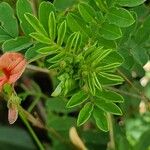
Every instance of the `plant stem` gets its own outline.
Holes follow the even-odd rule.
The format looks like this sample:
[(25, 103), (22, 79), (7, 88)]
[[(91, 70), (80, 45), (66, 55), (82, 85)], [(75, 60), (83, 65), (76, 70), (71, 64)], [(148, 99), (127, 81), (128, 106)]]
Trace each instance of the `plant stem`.
[(33, 65), (28, 64), (26, 67), (26, 69), (28, 69), (34, 71), (41, 72), (52, 75), (56, 75), (57, 73), (57, 72), (53, 70), (49, 70), (45, 68), (43, 68)]
[(114, 131), (113, 124), (113, 120), (112, 115), (108, 113), (107, 115), (108, 119), (109, 126), (110, 132), (109, 130), (110, 141), (108, 146), (110, 150), (116, 150), (115, 145)]
[(33, 99), (33, 101), (29, 107), (28, 110), (29, 114), (30, 113), (36, 105), (40, 99), (40, 97), (36, 97), (34, 101)]
[(140, 94), (141, 94), (141, 93), (138, 88), (137, 89), (134, 85), (123, 73), (118, 69), (117, 71), (125, 80), (128, 84), (132, 86), (135, 91)]
[(40, 150), (45, 150), (45, 149), (42, 144), (33, 130), (31, 126), (27, 120), (25, 116), (22, 112), (23, 111), (19, 111), (19, 114), (22, 120), (28, 129), (33, 138), (37, 144), (37, 146), (38, 146)]
[(34, 15), (36, 15), (37, 17), (38, 13), (37, 15), (38, 4), (38, 0), (31, 0), (32, 8)]
[(50, 70), (46, 69), (47, 68), (42, 68), (37, 66), (31, 65), (28, 64), (26, 68), (30, 70), (41, 72), (46, 73), (50, 73)]
[(141, 98), (144, 98), (145, 102), (148, 102), (149, 100), (149, 98), (136, 87), (134, 85), (122, 72), (118, 69), (117, 71), (125, 80), (129, 85), (131, 85), (132, 88), (140, 95), (141, 95)]
[[(38, 143), (40, 143), (40, 142), (35, 134), (30, 125), (28, 122), (28, 120), (31, 124), (32, 122), (32, 125), (41, 129), (47, 130), (51, 135), (52, 136), (64, 143), (70, 143), (70, 141), (67, 141), (63, 139), (63, 138), (54, 128), (45, 126), (39, 119), (37, 119), (30, 113), (20, 106), (18, 106), (19, 112), (19, 114), (22, 120), (28, 128), (29, 129), (31, 129), (28, 131), (32, 130), (32, 131), (31, 135), (33, 132), (33, 134), (36, 139), (36, 141), (39, 141)], [(2, 93), (2, 97), (3, 96), (5, 101), (7, 102), (9, 98), (8, 97), (5, 93)], [(43, 144), (38, 144), (41, 145)], [(43, 150), (45, 149), (40, 149)]]
[(30, 121), (33, 125), (34, 126), (35, 126), (39, 128), (47, 130), (49, 133), (50, 131), (50, 134), (59, 140), (63, 142), (66, 142), (62, 139), (64, 138), (56, 131), (55, 130), (55, 129), (48, 127), (44, 126), (43, 123), (38, 120), (39, 119), (33, 118), (35, 117), (31, 115), (33, 114), (31, 114), (20, 106), (19, 109), (19, 110), (23, 112), (29, 122)]

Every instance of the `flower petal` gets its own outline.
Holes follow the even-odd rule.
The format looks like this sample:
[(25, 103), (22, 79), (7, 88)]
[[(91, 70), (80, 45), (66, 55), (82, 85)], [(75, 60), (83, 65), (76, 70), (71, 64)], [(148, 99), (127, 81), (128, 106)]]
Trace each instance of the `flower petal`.
[(0, 93), (2, 89), (4, 84), (7, 83), (7, 79), (8, 80), (6, 76), (2, 76), (4, 77), (0, 77)]
[(10, 107), (8, 111), (8, 118), (9, 124), (12, 124), (17, 120), (18, 116), (18, 111), (17, 107)]
[(0, 78), (0, 89), (2, 89), (2, 86), (6, 83), (7, 83), (11, 84), (16, 82), (16, 80), (18, 80), (22, 74), (25, 69), (27, 62), (23, 55), (21, 53), (11, 52), (7, 52), (3, 54), (0, 58), (0, 71), (1, 69), (4, 74), (5, 78), (4, 80), (4, 78)]

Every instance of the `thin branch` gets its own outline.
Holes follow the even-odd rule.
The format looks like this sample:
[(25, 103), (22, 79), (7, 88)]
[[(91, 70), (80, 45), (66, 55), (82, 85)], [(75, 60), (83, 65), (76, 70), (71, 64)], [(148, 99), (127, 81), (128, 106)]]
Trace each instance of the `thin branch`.
[(142, 96), (140, 97), (146, 101), (144, 102), (148, 102), (149, 100), (149, 98), (142, 92), (136, 87), (134, 85), (122, 72), (118, 69), (117, 71), (125, 80), (129, 85), (131, 85), (132, 88), (140, 95)]
[(134, 85), (122, 72), (118, 69), (117, 71), (125, 80), (130, 86), (131, 84), (131, 88), (132, 86), (133, 88), (137, 93), (141, 94), (140, 90), (136, 87)]
[(63, 142), (65, 142), (59, 133), (52, 128), (48, 127), (44, 127), (46, 126), (39, 120), (35, 118), (33, 118), (35, 117), (23, 108), (21, 106), (19, 107), (20, 111), (22, 111), (27, 119), (32, 123), (32, 125), (42, 129), (44, 129), (50, 132), (50, 134), (57, 138), (58, 139)]
[(26, 68), (27, 69), (34, 71), (36, 71), (46, 73), (50, 73), (50, 70), (46, 69), (47, 68), (42, 68), (37, 66), (31, 65), (28, 64)]
[(38, 1), (36, 0), (30, 0), (31, 2), (32, 9), (35, 16), (36, 15), (37, 17), (38, 13), (37, 11), (38, 9)]
[(40, 98), (38, 95), (36, 98), (35, 96), (35, 98), (30, 105), (28, 109), (28, 112), (31, 113), (34, 108), (37, 104), (39, 102)]
[(44, 122), (46, 121), (46, 115), (47, 117), (46, 112), (45, 110), (42, 102), (40, 100), (38, 104), (37, 102), (37, 107), (39, 111), (41, 117)]
[(32, 128), (24, 115), (24, 112), (23, 114), (20, 110), (19, 113), (19, 114), (26, 127), (27, 127), (30, 133), (37, 144), (40, 150), (45, 150), (45, 149), (40, 141)]
[[(46, 131), (50, 132), (50, 134), (59, 140), (64, 143), (68, 143), (68, 142), (64, 140), (62, 136), (54, 129), (50, 127), (45, 126), (41, 121), (37, 119), (31, 114), (27, 111), (21, 106), (18, 106), (19, 113), (20, 111), (22, 113), (24, 118), (26, 118), (30, 123), (31, 121), (32, 125), (41, 129), (48, 130)], [(2, 97), (4, 97), (4, 100), (7, 102), (9, 98), (8, 99), (8, 95), (7, 97), (4, 93), (2, 93)]]
[(34, 71), (41, 72), (48, 74), (52, 76), (54, 76), (58, 73), (54, 70), (48, 70), (47, 68), (43, 68), (33, 65), (28, 64), (26, 67), (26, 69)]

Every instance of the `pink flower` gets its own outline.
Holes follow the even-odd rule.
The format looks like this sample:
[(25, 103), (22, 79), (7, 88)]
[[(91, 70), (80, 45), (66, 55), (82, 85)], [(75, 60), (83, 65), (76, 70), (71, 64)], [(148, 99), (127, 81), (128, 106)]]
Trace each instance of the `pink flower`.
[(2, 73), (2, 75), (0, 77), (0, 91), (1, 91), (4, 85), (4, 84), (9, 83), (7, 84), (12, 84), (16, 82), (20, 77), (25, 69), (27, 62), (23, 55), (19, 53), (13, 52), (7, 52), (3, 54), (0, 58), (0, 69)]

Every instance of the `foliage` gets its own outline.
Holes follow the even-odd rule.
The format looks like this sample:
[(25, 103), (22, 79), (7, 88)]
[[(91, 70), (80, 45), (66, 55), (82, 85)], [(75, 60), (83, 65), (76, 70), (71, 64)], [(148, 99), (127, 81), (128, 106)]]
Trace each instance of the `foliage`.
[[(49, 136), (52, 141), (52, 145), (53, 149), (60, 149), (60, 145), (63, 145), (62, 149), (73, 149), (73, 144), (70, 143), (69, 131), (72, 126), (83, 126), (78, 128), (82, 138), (88, 148), (96, 150), (100, 146), (105, 149), (108, 142), (108, 134), (100, 131), (101, 130), (105, 132), (114, 130), (116, 134), (113, 139), (110, 139), (110, 148), (108, 145), (107, 149), (113, 149), (112, 140), (114, 140), (116, 146), (118, 150), (143, 148), (140, 138), (146, 139), (150, 135), (145, 133), (149, 128), (142, 130), (138, 138), (134, 134), (132, 135), (130, 127), (133, 113), (128, 114), (129, 105), (134, 105), (129, 101), (134, 94), (138, 95), (142, 96), (142, 101), (147, 104), (147, 96), (142, 90), (141, 86), (135, 82), (144, 75), (143, 65), (149, 60), (149, 36), (150, 31), (149, 26), (150, 22), (149, 9), (144, 2), (146, 0), (86, 0), (78, 1), (74, 0), (66, 1), (54, 0), (54, 2), (42, 1), (40, 3), (36, 2), (37, 8), (30, 0), (16, 0), (16, 11), (6, 2), (0, 2), (0, 37), (1, 47), (3, 52), (18, 52), (23, 53), (28, 61), (27, 69), (33, 69), (33, 64), (38, 68), (50, 75), (53, 83), (53, 91), (47, 88), (48, 95), (46, 95), (33, 79), (29, 80), (30, 83), (24, 83), (20, 84), (20, 88), (24, 91), (18, 94), (22, 102), (26, 101), (29, 95), (35, 99), (29, 107), (28, 112), (31, 112), (40, 99), (46, 99), (46, 127), (50, 128)], [(119, 126), (116, 121), (122, 114), (126, 121), (126, 128)], [(92, 143), (89, 139), (95, 136), (102, 140), (101, 142), (96, 139)], [(145, 150), (148, 149), (149, 143), (145, 143)], [(138, 108), (140, 101), (138, 100), (135, 107)], [(7, 87), (3, 91), (7, 95)], [(138, 77), (133, 79), (133, 73)], [(130, 91), (134, 93), (130, 98)], [(135, 136), (133, 140), (130, 136)], [(121, 143), (126, 143), (123, 147)], [(27, 76), (31, 74), (27, 72)], [(121, 130), (125, 130), (123, 134)], [(24, 121), (27, 126), (29, 125)], [(67, 144), (65, 141), (69, 141)]]

